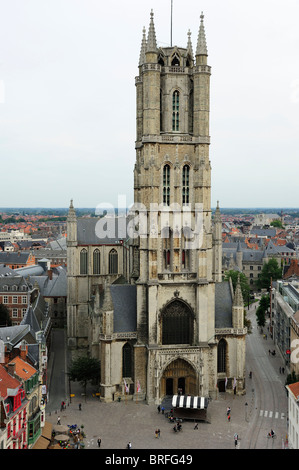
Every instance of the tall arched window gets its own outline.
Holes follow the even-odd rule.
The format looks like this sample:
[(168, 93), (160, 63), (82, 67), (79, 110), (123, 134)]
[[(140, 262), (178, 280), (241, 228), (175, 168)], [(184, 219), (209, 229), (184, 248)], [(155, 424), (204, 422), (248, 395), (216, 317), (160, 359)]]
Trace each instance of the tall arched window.
[(217, 353), (217, 372), (221, 373), (222, 372), (226, 372), (226, 361), (227, 345), (226, 341), (222, 338), (219, 342), (218, 344)]
[(163, 171), (163, 204), (169, 206), (170, 204), (170, 167), (168, 164), (164, 166)]
[(95, 249), (93, 253), (93, 274), (100, 274), (100, 253), (99, 249)]
[(127, 343), (123, 346), (122, 351), (122, 374), (124, 378), (131, 377), (132, 379), (133, 373), (133, 350), (132, 346), (128, 343)]
[(188, 204), (189, 202), (189, 174), (190, 170), (188, 165), (184, 165), (182, 175), (182, 203), (184, 204)]
[(167, 305), (162, 314), (162, 345), (171, 344), (193, 344), (194, 319), (193, 314), (189, 307), (184, 303), (178, 300), (174, 300), (168, 305)]
[(179, 131), (179, 91), (175, 90), (177, 91), (174, 91), (173, 95), (172, 112), (173, 110), (172, 119), (172, 130), (175, 131)]
[(80, 274), (83, 275), (87, 274), (88, 272), (88, 254), (86, 249), (85, 248), (80, 251)]
[(116, 250), (114, 249), (112, 249), (109, 253), (109, 274), (118, 274), (118, 254)]

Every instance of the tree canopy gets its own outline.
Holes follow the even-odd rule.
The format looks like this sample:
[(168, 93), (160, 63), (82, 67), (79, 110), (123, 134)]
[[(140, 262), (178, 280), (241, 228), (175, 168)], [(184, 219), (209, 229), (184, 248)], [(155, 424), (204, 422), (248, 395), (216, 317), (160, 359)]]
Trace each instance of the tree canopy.
[(11, 326), (12, 324), (8, 308), (4, 305), (0, 303), (0, 327), (7, 326)]
[(282, 269), (275, 258), (271, 258), (268, 262), (264, 264), (259, 278), (257, 281), (257, 284), (258, 288), (263, 289), (270, 289), (271, 282), (271, 278), (273, 282), (274, 281), (282, 278)]
[(240, 285), (244, 302), (245, 304), (248, 300), (249, 294), (250, 293), (250, 289), (247, 278), (246, 278), (245, 274), (242, 273), (238, 271), (232, 270), (230, 270), (225, 273), (224, 280), (227, 281), (231, 278), (234, 292), (237, 284), (238, 278), (240, 275)]
[(85, 356), (82, 356), (72, 361), (68, 373), (69, 377), (71, 381), (78, 381), (84, 387), (85, 395), (86, 397), (86, 388), (88, 382), (98, 383), (100, 379), (100, 363), (97, 359)]

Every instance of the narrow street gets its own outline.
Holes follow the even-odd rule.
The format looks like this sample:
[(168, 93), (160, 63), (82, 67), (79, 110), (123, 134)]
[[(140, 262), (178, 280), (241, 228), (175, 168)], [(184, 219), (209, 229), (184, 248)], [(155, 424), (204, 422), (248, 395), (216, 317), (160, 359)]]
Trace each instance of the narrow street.
[[(247, 377), (252, 370), (253, 377), (251, 380), (247, 378), (247, 396), (248, 417), (249, 425), (245, 440), (247, 449), (264, 449), (266, 444), (266, 448), (284, 448), (287, 435), (287, 396), (284, 384), (287, 374), (286, 370), (283, 375), (279, 369), (285, 365), (274, 342), (270, 337), (268, 329), (269, 322), (268, 318), (262, 334), (256, 322), (255, 308), (258, 303), (252, 305), (247, 313), (247, 317), (252, 321), (252, 334), (247, 336), (246, 360), (247, 368)], [(269, 433), (272, 428), (278, 436), (275, 440), (271, 439), (265, 440), (265, 436)], [(269, 354), (269, 350), (276, 352), (275, 356)], [(268, 339), (264, 338), (265, 333)]]

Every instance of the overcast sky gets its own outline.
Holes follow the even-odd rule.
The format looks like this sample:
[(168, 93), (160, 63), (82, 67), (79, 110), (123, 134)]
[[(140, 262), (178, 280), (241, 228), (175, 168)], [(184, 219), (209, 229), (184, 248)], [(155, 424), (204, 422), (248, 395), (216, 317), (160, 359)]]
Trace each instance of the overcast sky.
[[(125, 197), (127, 205), (133, 203), (133, 171), (135, 159), (135, 78), (137, 74), (143, 26), (148, 30), (151, 9), (153, 9), (158, 46), (170, 46), (171, 0), (123, 0), (0, 0), (0, 207), (67, 207), (73, 197), (75, 207), (95, 207), (106, 202), (117, 207), (119, 195)], [(203, 11), (209, 57), (208, 64), (212, 67), (210, 131), (211, 135), (210, 157), (212, 168), (212, 208), (219, 199), (221, 207), (299, 207), (299, 4), (298, 0), (242, 0), (173, 0), (173, 44), (186, 48), (188, 29), (192, 34), (191, 39), (195, 53), (201, 12)]]

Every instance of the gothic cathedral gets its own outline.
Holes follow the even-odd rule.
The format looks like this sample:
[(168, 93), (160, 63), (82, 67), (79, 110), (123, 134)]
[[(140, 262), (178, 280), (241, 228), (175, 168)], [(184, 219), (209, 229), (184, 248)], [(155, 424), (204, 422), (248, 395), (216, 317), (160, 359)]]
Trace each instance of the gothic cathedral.
[[(207, 49), (203, 18), (201, 14), (195, 57), (193, 53), (190, 31), (187, 40), (187, 47), (157, 47), (153, 13), (151, 13), (149, 29), (143, 32), (139, 64), (139, 73), (136, 79), (136, 161), (134, 171), (134, 206), (129, 218), (115, 217), (114, 229), (103, 235), (104, 218), (77, 218), (72, 202), (69, 210), (67, 231), (68, 271), (68, 344), (73, 357), (87, 353), (99, 359), (101, 366), (101, 394), (104, 400), (110, 401), (127, 392), (132, 397), (142, 396), (149, 403), (160, 403), (163, 397), (178, 394), (205, 397), (216, 397), (217, 390), (240, 394), (245, 393), (245, 348), (244, 305), (239, 283), (234, 291), (231, 283), (222, 281), (222, 236), (220, 211), (218, 204), (213, 219), (211, 208), (211, 180), (209, 120), (210, 84), (211, 67), (207, 63)], [(133, 216), (134, 233), (123, 233), (123, 228)], [(106, 228), (112, 222), (106, 219)]]

